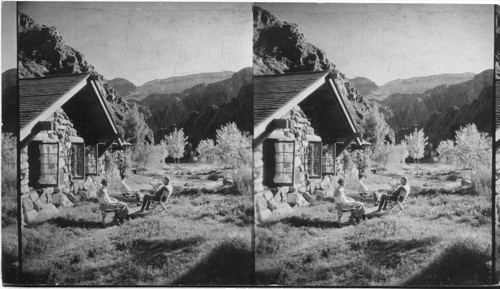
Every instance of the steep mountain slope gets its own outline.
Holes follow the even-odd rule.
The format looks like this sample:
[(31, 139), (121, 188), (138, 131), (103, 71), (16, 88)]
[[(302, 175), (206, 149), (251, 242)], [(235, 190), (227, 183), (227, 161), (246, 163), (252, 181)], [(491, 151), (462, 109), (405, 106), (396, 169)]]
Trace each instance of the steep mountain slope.
[(349, 80), (365, 98), (369, 99), (373, 98), (379, 100), (383, 100), (393, 94), (420, 94), (425, 92), (425, 91), (441, 85), (452, 85), (470, 80), (476, 75), (473, 73), (457, 73), (455, 74), (443, 74), (420, 77), (416, 77), (405, 79), (401, 79), (390, 81), (383, 85), (378, 86), (372, 81), (363, 77), (358, 77)]
[(399, 141), (414, 130), (414, 128), (423, 129), (425, 133), (429, 138), (429, 142), (433, 144), (436, 149), (440, 141), (454, 138), (456, 130), (470, 123), (475, 123), (479, 131), (492, 135), (493, 129), (492, 125), (493, 111), (493, 90), (491, 85), (483, 88), (479, 94), (478, 98), (469, 103), (464, 104), (460, 108), (456, 106), (452, 106), (441, 112), (433, 111), (423, 122), (416, 126), (401, 130), (396, 134), (396, 140)]
[[(246, 132), (251, 133), (253, 129), (252, 125), (253, 105), (253, 93), (251, 84), (245, 84), (239, 91), (237, 97), (223, 103), (219, 106), (213, 105), (208, 106), (202, 112), (193, 111), (188, 115), (182, 126), (186, 135), (188, 135), (188, 141), (196, 148), (200, 140), (210, 138), (215, 139), (217, 129), (230, 122), (235, 122), (239, 129)], [(160, 140), (173, 131), (176, 126), (172, 125), (168, 127), (160, 129), (155, 133), (155, 139)]]
[[(56, 28), (38, 24), (27, 15), (18, 12), (18, 74), (20, 78), (26, 78), (60, 74), (71, 74), (87, 72), (91, 72), (91, 79), (96, 80), (99, 89), (105, 97), (108, 108), (112, 111), (112, 116), (117, 124), (119, 130), (123, 131), (121, 124), (124, 114), (128, 112), (130, 108), (127, 103), (118, 94), (115, 89), (108, 85), (103, 76), (93, 69), (95, 68), (88, 63), (82, 53), (65, 44), (63, 38)], [(148, 134), (148, 141), (153, 141), (153, 133), (149, 129)]]
[(234, 74), (231, 78), (210, 84), (200, 84), (185, 90), (181, 93), (163, 94), (153, 94), (148, 96), (142, 100), (137, 102), (140, 105), (149, 109), (151, 113), (151, 117), (147, 118), (146, 120), (151, 128), (156, 131), (163, 127), (176, 126), (182, 125), (192, 111), (200, 112), (213, 105), (217, 106), (230, 101), (237, 96), (241, 88), (245, 85), (251, 84), (252, 78), (252, 73), (251, 68), (245, 68)]
[(114, 78), (114, 79), (107, 81), (110, 86), (114, 88), (119, 95), (123, 98), (126, 99), (127, 96), (135, 92), (136, 92), (137, 88), (134, 84), (126, 79), (122, 78)]
[[(276, 74), (305, 71), (321, 71), (330, 70), (341, 95), (345, 100), (346, 106), (350, 113), (357, 127), (361, 128), (363, 122), (363, 118), (367, 115), (369, 110), (379, 106), (378, 103), (368, 103), (354, 86), (348, 81), (344, 74), (334, 68), (336, 67), (327, 58), (324, 52), (315, 46), (307, 42), (303, 34), (296, 24), (292, 24), (278, 20), (277, 18), (267, 11), (255, 5), (253, 9), (254, 17), (254, 54), (253, 59), (254, 65), (253, 70), (255, 74)], [(393, 132), (391, 131), (389, 137), (393, 138)]]
[(421, 94), (394, 94), (380, 102), (392, 111), (392, 116), (388, 116), (387, 121), (390, 126), (397, 132), (401, 129), (412, 127), (423, 122), (434, 112), (442, 112), (453, 106), (459, 107), (476, 99), (484, 88), (492, 85), (493, 70), (486, 70), (476, 76), (471, 80), (452, 85), (442, 85), (428, 90)]
[(379, 86), (374, 82), (367, 78), (363, 77), (357, 77), (355, 78), (347, 80), (357, 89), (359, 93), (365, 97), (369, 97), (379, 92)]

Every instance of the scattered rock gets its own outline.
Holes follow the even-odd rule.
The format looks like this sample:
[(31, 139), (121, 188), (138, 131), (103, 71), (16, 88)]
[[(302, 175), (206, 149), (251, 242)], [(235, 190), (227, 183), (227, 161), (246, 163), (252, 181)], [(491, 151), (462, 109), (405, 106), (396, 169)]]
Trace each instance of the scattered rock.
[(25, 212), (29, 211), (34, 209), (34, 205), (30, 198), (25, 198), (22, 203), (22, 207)]
[(36, 210), (24, 210), (24, 222), (26, 222), (28, 224), (33, 223), (36, 219), (38, 214)]

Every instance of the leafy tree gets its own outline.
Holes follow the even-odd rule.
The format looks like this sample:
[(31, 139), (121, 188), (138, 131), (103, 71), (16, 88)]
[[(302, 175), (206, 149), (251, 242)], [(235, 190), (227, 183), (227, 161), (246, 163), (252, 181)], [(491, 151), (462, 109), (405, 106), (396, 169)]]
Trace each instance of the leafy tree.
[(166, 154), (164, 140), (160, 144), (156, 145), (152, 145), (145, 143), (141, 143), (136, 145), (133, 150), (131, 156), (131, 160), (138, 166), (142, 168), (156, 168), (160, 165)]
[(127, 149), (123, 150), (118, 150), (114, 152), (116, 161), (117, 163), (117, 168), (121, 176), (122, 175), (126, 175), (126, 177), (129, 173), (131, 161), (131, 153), (130, 149)]
[(363, 139), (371, 143), (373, 147), (376, 147), (384, 142), (385, 138), (390, 132), (390, 128), (385, 121), (384, 115), (380, 112), (378, 107), (374, 107), (373, 109), (369, 110), (368, 115), (364, 119), (362, 125), (361, 130), (363, 134)]
[(479, 132), (475, 124), (471, 123), (463, 127), (456, 131), (455, 142), (455, 151), (457, 160), (467, 168), (469, 168), (472, 176), (472, 171), (483, 165), (491, 162), (491, 138), (488, 134)]
[(417, 165), (417, 175), (419, 172), (418, 163), (418, 159), (424, 157), (425, 147), (427, 143), (428, 137), (426, 137), (423, 131), (423, 129), (419, 130), (415, 129), (415, 131), (411, 134), (406, 136), (405, 138), (406, 146), (409, 156), (413, 158), (414, 161)]
[(178, 174), (179, 172), (179, 165), (178, 163), (180, 158), (184, 157), (185, 147), (187, 144), (187, 138), (184, 134), (183, 129), (178, 130), (176, 129), (169, 135), (165, 137), (165, 148), (168, 155), (174, 159), (177, 169)]
[(129, 112), (125, 115), (122, 123), (123, 133), (123, 137), (125, 141), (129, 142), (134, 145), (144, 141), (146, 137), (149, 128), (144, 119), (143, 114), (139, 112), (137, 105), (133, 105)]
[(457, 163), (457, 153), (454, 141), (452, 140), (444, 140), (439, 143), (437, 150), (440, 159), (443, 163), (453, 165)]
[(233, 169), (233, 176), (234, 174), (234, 168), (246, 162), (251, 159), (251, 139), (246, 135), (239, 131), (237, 125), (233, 122), (227, 124), (216, 131), (216, 143), (217, 153), (221, 161), (226, 165)]
[(206, 139), (201, 141), (200, 140), (199, 146), (198, 144), (197, 150), (200, 155), (201, 160), (205, 163), (214, 163), (217, 157), (217, 153), (214, 141), (211, 139)]
[(107, 150), (102, 157), (103, 158), (104, 172), (107, 179), (109, 179), (110, 176), (115, 176), (115, 174), (114, 173), (117, 168), (117, 164), (116, 155)]

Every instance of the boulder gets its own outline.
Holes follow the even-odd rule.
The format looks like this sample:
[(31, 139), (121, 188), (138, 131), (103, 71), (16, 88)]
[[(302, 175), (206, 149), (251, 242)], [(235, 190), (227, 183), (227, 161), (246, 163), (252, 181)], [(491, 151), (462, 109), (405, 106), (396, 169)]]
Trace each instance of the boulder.
[(55, 217), (59, 215), (60, 212), (59, 211), (53, 204), (45, 204), (43, 207), (43, 209), (39, 211), (37, 216), (36, 218), (36, 222), (41, 222), (46, 221)]
[(25, 210), (23, 216), (24, 216), (24, 220), (23, 221), (28, 224), (35, 222), (36, 219), (38, 214), (36, 210)]
[(60, 193), (56, 194), (53, 194), (52, 197), (52, 204), (56, 205), (57, 206), (68, 207), (72, 207), (73, 205), (73, 204), (64, 194)]
[(43, 209), (43, 205), (45, 204), (41, 201), (41, 198), (37, 200), (37, 201), (33, 203), (34, 205), (34, 209), (37, 211), (39, 211)]
[(293, 205), (302, 206), (308, 206), (309, 204), (301, 194), (297, 192), (295, 192), (287, 195), (287, 203), (290, 205), (295, 206)]
[(30, 191), (29, 194), (29, 196), (32, 202), (34, 202), (38, 200), (39, 196), (37, 192), (33, 190), (34, 191)]
[(315, 190), (314, 194), (312, 195), (315, 196), (316, 196), (316, 200), (320, 201), (324, 200), (325, 196), (325, 192), (322, 190)]
[(273, 216), (274, 216), (279, 219), (281, 219), (289, 216), (294, 213), (294, 211), (292, 207), (289, 204), (285, 203), (280, 203), (279, 205), (278, 203), (277, 209), (273, 211)]
[(255, 199), (255, 203), (256, 211), (258, 212), (262, 210), (267, 209), (267, 202), (263, 196), (256, 196)]
[(34, 209), (34, 205), (30, 198), (24, 198), (22, 201), (22, 207), (25, 212), (30, 211)]
[(271, 199), (267, 202), (267, 208), (271, 210), (272, 211), (276, 209), (278, 205), (278, 203), (273, 198)]
[(263, 195), (266, 200), (267, 201), (271, 201), (269, 200), (273, 199), (274, 196), (272, 192), (268, 190), (266, 190), (263, 194)]
[(72, 193), (68, 193), (66, 196), (69, 200), (70, 201), (74, 203), (75, 201), (75, 195)]
[(77, 195), (78, 195), (80, 201), (86, 201), (88, 199), (87, 194), (85, 191), (81, 190), (82, 191), (79, 191)]
[(268, 221), (272, 215), (272, 214), (271, 210), (267, 209), (265, 209), (263, 210), (257, 211), (257, 221), (262, 223)]

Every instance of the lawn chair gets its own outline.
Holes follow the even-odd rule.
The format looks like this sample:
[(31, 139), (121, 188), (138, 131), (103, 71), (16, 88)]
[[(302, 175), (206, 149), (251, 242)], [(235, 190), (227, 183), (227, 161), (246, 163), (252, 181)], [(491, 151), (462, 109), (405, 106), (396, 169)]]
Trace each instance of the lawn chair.
[(118, 208), (111, 208), (109, 207), (105, 204), (101, 203), (100, 205), (99, 203), (99, 209), (101, 210), (102, 220), (102, 226), (105, 227), (105, 219), (108, 213), (113, 213), (116, 215), (117, 212), (121, 210)]
[(151, 213), (151, 214), (155, 214), (155, 213), (160, 211), (161, 208), (161, 215), (163, 216), (165, 212), (169, 213), (170, 215), (170, 211), (167, 209), (166, 204), (167, 206), (167, 201), (163, 202), (159, 201), (152, 201), (152, 204), (150, 205), (154, 206), (154, 208)]
[(406, 196), (401, 200), (399, 197), (397, 201), (390, 200), (388, 201), (388, 205), (392, 205), (391, 209), (389, 210), (389, 214), (395, 210), (395, 208), (399, 207), (399, 210), (398, 215), (402, 214), (401, 213), (401, 212), (405, 212), (409, 217), (409, 215), (404, 206), (406, 199), (408, 199), (410, 192), (408, 192)]
[(337, 222), (340, 228), (341, 224), (341, 217), (342, 217), (344, 213), (349, 212), (351, 213), (351, 216), (354, 211), (355, 213), (356, 209), (352, 209), (344, 208), (343, 209), (342, 204), (338, 203), (335, 204), (335, 209), (336, 209), (338, 216), (338, 220)]

